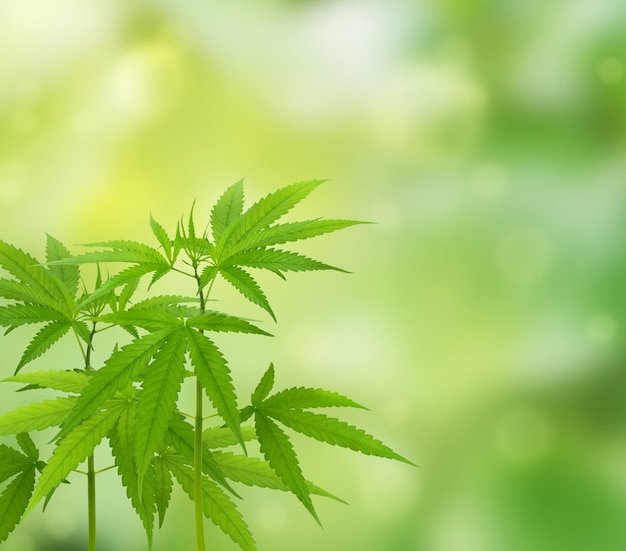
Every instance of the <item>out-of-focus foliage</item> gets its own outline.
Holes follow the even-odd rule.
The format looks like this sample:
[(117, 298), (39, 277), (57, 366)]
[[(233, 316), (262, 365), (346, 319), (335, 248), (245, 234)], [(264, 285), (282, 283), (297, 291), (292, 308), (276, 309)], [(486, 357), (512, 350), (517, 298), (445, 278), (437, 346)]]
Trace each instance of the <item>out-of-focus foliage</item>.
[[(355, 272), (333, 283), (308, 277), (295, 292), (269, 281), (275, 316), (291, 322), (280, 330), (281, 358), (268, 348), (240, 350), (240, 378), (252, 387), (269, 361), (291, 366), (295, 379), (344, 391), (382, 416), (376, 432), (423, 467), (418, 471), (399, 471), (379, 463), (345, 461), (312, 446), (316, 458), (306, 470), (318, 469), (330, 490), (351, 502), (351, 507), (320, 503), (324, 532), (285, 499), (268, 494), (245, 504), (260, 547), (277, 551), (331, 548), (370, 551), (492, 551), (615, 550), (626, 538), (626, 453), (624, 393), (626, 237), (626, 4), (619, 1), (407, 0), (228, 2), (27, 0), (0, 3), (0, 238), (36, 252), (45, 231), (68, 243), (143, 234), (150, 212), (170, 227), (194, 199), (211, 205), (225, 186), (245, 176), (250, 200), (293, 181), (319, 177), (333, 180), (297, 216), (317, 212), (378, 222), (331, 242), (322, 240), (309, 251)], [(82, 526), (82, 493), (72, 486), (55, 497), (68, 503), (64, 516), (32, 515), (12, 537), (8, 550), (70, 549)], [(112, 480), (99, 495), (101, 549), (142, 549), (142, 532)], [(184, 541), (171, 517), (157, 543), (165, 550)], [(15, 336), (15, 348), (3, 349), (6, 365), (15, 365), (21, 343)], [(128, 517), (123, 530), (107, 530), (120, 515)]]

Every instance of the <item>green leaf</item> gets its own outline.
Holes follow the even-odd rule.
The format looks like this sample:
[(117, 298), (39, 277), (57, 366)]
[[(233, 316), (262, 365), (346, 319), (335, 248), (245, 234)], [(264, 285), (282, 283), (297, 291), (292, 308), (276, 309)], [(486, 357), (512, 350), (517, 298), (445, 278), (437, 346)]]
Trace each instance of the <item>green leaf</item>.
[[(238, 444), (238, 440), (232, 431), (226, 427), (211, 427), (203, 430), (203, 440), (209, 449), (223, 448)], [(244, 441), (250, 441), (256, 438), (256, 433), (253, 427), (247, 426), (242, 426), (241, 430)]]
[(255, 417), (255, 425), (261, 451), (271, 467), (290, 490), (301, 502), (319, 524), (321, 524), (310, 497), (310, 491), (300, 468), (296, 454), (287, 435), (267, 416), (262, 412), (257, 410)]
[(230, 225), (242, 214), (244, 198), (243, 179), (229, 187), (222, 195), (216, 203), (211, 212), (211, 225), (213, 237), (216, 243), (221, 239), (225, 229)]
[(174, 327), (182, 326), (182, 321), (177, 317), (171, 313), (159, 308), (147, 309), (149, 308), (135, 309), (132, 308), (127, 310), (98, 316), (95, 320), (124, 326), (140, 327), (152, 332)]
[(0, 497), (0, 542), (5, 540), (19, 522), (23, 515), (33, 491), (34, 483), (35, 467), (32, 463), (31, 466), (26, 469), (7, 486)]
[(221, 243), (224, 251), (235, 245), (246, 235), (258, 232), (266, 228), (285, 214), (312, 191), (321, 184), (324, 180), (313, 180), (289, 185), (274, 192), (259, 200), (236, 220), (222, 238)]
[(217, 276), (218, 272), (218, 268), (213, 265), (207, 265), (203, 270), (200, 276), (200, 284), (203, 288), (207, 285)]
[[(256, 551), (256, 546), (254, 540), (246, 523), (234, 504), (223, 490), (213, 482), (203, 477), (202, 482), (203, 496), (202, 503), (204, 515), (208, 518), (245, 551)], [(194, 477), (193, 470), (186, 466), (174, 456), (165, 456), (168, 467), (184, 491), (193, 499), (194, 493)]]
[(245, 445), (241, 431), (237, 400), (232, 381), (229, 368), (222, 354), (210, 339), (196, 330), (188, 329), (188, 345), (192, 364), (199, 382), (206, 391), (207, 395), (226, 424), (235, 435), (240, 445), (245, 451)]
[(251, 397), (251, 402), (253, 406), (258, 406), (267, 396), (273, 387), (275, 379), (275, 373), (273, 363), (271, 363), (269, 367), (262, 377), (259, 383), (253, 393)]
[(29, 432), (37, 430), (43, 430), (50, 427), (60, 425), (66, 420), (77, 401), (77, 397), (72, 396), (70, 397), (59, 397), (55, 399), (34, 403), (17, 408), (0, 416), (0, 434), (5, 436), (25, 432)]
[(126, 493), (139, 517), (145, 530), (149, 545), (151, 545), (153, 535), (156, 491), (156, 481), (149, 468), (143, 479), (143, 484), (140, 492), (135, 461), (135, 442), (136, 432), (135, 428), (136, 402), (130, 400), (121, 412), (114, 429), (109, 435), (109, 439), (115, 463), (123, 485), (126, 489)]
[(292, 387), (278, 392), (264, 400), (263, 407), (307, 408), (330, 407), (350, 407), (364, 409), (369, 409), (348, 398), (337, 393), (317, 388)]
[(249, 249), (264, 248), (273, 245), (302, 240), (343, 229), (354, 225), (367, 223), (366, 222), (347, 220), (327, 220), (319, 219), (273, 225), (256, 233), (249, 234), (238, 242), (236, 246), (231, 247), (228, 251), (230, 255)]
[[(169, 428), (166, 437), (167, 443), (175, 449), (190, 465), (194, 464), (194, 456), (195, 442), (194, 427), (185, 421), (182, 415), (176, 413), (171, 419)], [(237, 495), (221, 472), (217, 464), (209, 447), (203, 443), (202, 466), (202, 472), (223, 486), (235, 495)]]
[(273, 336), (245, 320), (241, 318), (213, 311), (208, 311), (187, 319), (187, 327), (210, 331), (223, 332), (235, 332), (257, 334), (268, 336)]
[(28, 303), (33, 303), (50, 308), (65, 316), (68, 312), (66, 305), (40, 288), (31, 286), (20, 282), (2, 278), (0, 281), (0, 297)]
[(74, 393), (80, 393), (89, 382), (89, 377), (84, 371), (66, 370), (58, 371), (43, 371), (23, 373), (7, 378), (2, 382), (14, 382), (35, 385), (39, 388), (48, 388), (65, 392)]
[(245, 266), (255, 268), (273, 270), (277, 270), (281, 272), (290, 271), (333, 270), (348, 273), (346, 270), (326, 264), (296, 253), (271, 248), (269, 249), (255, 249), (242, 252), (232, 256), (226, 261), (227, 265)]
[(41, 328), (26, 348), (19, 362), (15, 372), (17, 374), (23, 366), (37, 358), (43, 354), (54, 344), (70, 330), (71, 326), (71, 322), (65, 321), (54, 321)]
[(156, 506), (159, 516), (159, 527), (161, 527), (163, 523), (165, 514), (168, 507), (171, 496), (173, 484), (171, 474), (163, 457), (159, 456), (155, 456), (153, 465), (155, 476), (155, 500)]
[(247, 299), (251, 302), (259, 306), (268, 312), (276, 322), (276, 318), (265, 295), (253, 277), (247, 271), (235, 266), (220, 266), (219, 272), (224, 278), (228, 282)]
[(185, 374), (185, 361), (186, 341), (184, 329), (169, 334), (163, 345), (155, 356), (154, 360), (146, 371), (141, 390), (138, 394), (137, 414), (135, 429), (135, 459), (140, 487), (143, 482), (143, 477), (148, 468), (157, 449), (161, 446), (163, 438), (175, 409), (178, 396)]
[(51, 321), (65, 320), (67, 318), (57, 310), (36, 304), (19, 304), (0, 307), (0, 326), (11, 326), (16, 327), (26, 324), (41, 323)]
[(9, 478), (29, 467), (33, 462), (27, 457), (18, 451), (4, 444), (0, 444), (0, 482), (3, 482)]
[(126, 262), (155, 264), (170, 268), (170, 264), (162, 255), (158, 250), (138, 242), (127, 240), (112, 240), (107, 241), (84, 244), (83, 247), (96, 247), (105, 248), (111, 250), (96, 251), (92, 251), (73, 256), (49, 263), (51, 265), (66, 265), (103, 262)]
[(275, 408), (268, 408), (263, 404), (263, 411), (291, 429), (326, 443), (351, 449), (364, 454), (397, 460), (412, 465), (413, 463), (396, 453), (390, 448), (364, 431), (337, 419), (328, 417), (325, 415), (297, 409)]
[[(71, 297), (75, 297), (77, 292), (80, 275), (78, 266), (56, 266), (50, 266), (50, 271), (65, 285)], [(70, 257), (70, 251), (59, 241), (50, 235), (46, 234), (47, 238), (46, 249), (46, 259), (48, 263)]]
[(37, 462), (39, 458), (39, 452), (31, 438), (27, 433), (23, 432), (24, 433), (18, 433), (16, 437), (18, 444), (23, 451), (32, 462)]
[(106, 361), (104, 366), (96, 371), (78, 399), (76, 405), (57, 438), (64, 436), (84, 419), (101, 408), (117, 391), (125, 389), (129, 383), (135, 379), (140, 371), (147, 366), (152, 357), (163, 344), (172, 330), (163, 330), (158, 332), (143, 336), (113, 353)]
[(60, 304), (68, 305), (68, 297), (69, 293), (65, 292), (57, 279), (41, 265), (35, 258), (19, 249), (1, 240), (0, 241), (0, 266), (10, 273), (20, 281), (25, 284), (35, 288), (52, 298)]
[(150, 223), (152, 231), (162, 247), (168, 260), (173, 260), (171, 254), (172, 246), (172, 242), (163, 226), (161, 225), (150, 215)]
[(42, 499), (62, 482), (68, 475), (72, 471), (92, 453), (95, 448), (115, 424), (124, 406), (124, 403), (115, 403), (108, 408), (98, 412), (73, 429), (56, 447), (51, 458), (42, 473), (38, 481), (26, 512), (31, 511)]
[[(242, 483), (248, 486), (253, 486), (262, 487), (284, 491), (290, 491), (286, 485), (276, 474), (267, 462), (257, 458), (234, 454), (230, 452), (214, 452), (216, 460), (225, 476), (234, 481)], [(312, 482), (306, 481), (307, 486), (311, 494), (318, 495), (330, 498), (345, 504), (346, 502), (313, 484)]]

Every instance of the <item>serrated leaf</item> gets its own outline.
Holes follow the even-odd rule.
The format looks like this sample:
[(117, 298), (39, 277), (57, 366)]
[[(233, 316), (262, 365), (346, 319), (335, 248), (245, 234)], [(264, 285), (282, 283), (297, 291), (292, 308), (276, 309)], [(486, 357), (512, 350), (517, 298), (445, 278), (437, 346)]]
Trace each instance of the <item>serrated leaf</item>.
[(95, 321), (100, 321), (125, 326), (140, 327), (152, 332), (183, 325), (182, 321), (175, 315), (160, 308), (152, 308), (134, 309), (130, 309), (103, 315), (97, 317)]
[(25, 470), (18, 476), (5, 488), (0, 497), (0, 542), (3, 542), (13, 530), (22, 517), (33, 491), (34, 483), (35, 468), (33, 464)]
[(123, 390), (149, 362), (171, 332), (171, 330), (164, 330), (154, 333), (145, 335), (116, 351), (107, 359), (104, 366), (98, 370), (90, 377), (89, 384), (84, 388), (62, 430), (57, 438), (64, 436), (84, 419), (101, 408), (118, 390)]
[(67, 318), (58, 311), (48, 307), (35, 304), (18, 304), (16, 305), (0, 306), (0, 326), (12, 326), (16, 327), (26, 324), (41, 323), (51, 321), (57, 321), (66, 319)]
[[(209, 449), (213, 449), (222, 448), (239, 444), (238, 440), (232, 431), (226, 427), (211, 427), (203, 430), (203, 440)], [(249, 426), (242, 426), (241, 430), (244, 441), (250, 441), (256, 438), (256, 433), (253, 427)]]
[(27, 468), (34, 463), (30, 459), (15, 449), (3, 444), (0, 444), (0, 482), (4, 482), (4, 481)]
[[(194, 465), (194, 456), (195, 442), (194, 427), (185, 421), (182, 415), (176, 413), (171, 419), (169, 428), (166, 437), (167, 443), (175, 449), (190, 465)], [(209, 447), (203, 444), (202, 463), (202, 472), (223, 486), (235, 495), (237, 495), (221, 472), (217, 464)]]
[(109, 241), (97, 242), (82, 245), (86, 247), (94, 248), (99, 247), (111, 250), (96, 251), (92, 251), (73, 256), (49, 263), (51, 265), (64, 265), (105, 262), (123, 262), (156, 264), (160, 265), (170, 267), (169, 263), (158, 250), (138, 242), (127, 240), (113, 240)]
[(54, 321), (41, 328), (33, 338), (22, 355), (15, 372), (16, 374), (27, 364), (43, 354), (54, 344), (66, 334), (71, 327), (71, 322), (65, 321)]
[(228, 250), (228, 256), (249, 249), (264, 248), (269, 246), (302, 240), (333, 232), (342, 229), (355, 225), (367, 223), (359, 221), (330, 219), (327, 220), (321, 219), (315, 220), (308, 220), (297, 222), (278, 224), (269, 227), (261, 231), (249, 234)]
[(222, 195), (213, 207), (211, 214), (211, 225), (213, 237), (216, 243), (221, 239), (225, 229), (237, 219), (241, 214), (243, 210), (244, 195), (243, 182), (243, 178), (229, 187)]
[(38, 481), (28, 507), (26, 511), (31, 511), (42, 499), (62, 482), (68, 475), (72, 471), (89, 456), (100, 442), (114, 426), (124, 406), (124, 403), (114, 403), (107, 409), (97, 412), (75, 428), (62, 440), (57, 445), (52, 456), (43, 471)]
[(120, 310), (124, 310), (130, 300), (137, 289), (141, 278), (136, 278), (132, 279), (125, 284), (117, 300), (117, 304)]
[(19, 407), (0, 416), (0, 434), (5, 436), (25, 432), (29, 432), (37, 430), (43, 430), (47, 428), (60, 425), (66, 420), (77, 401), (77, 397), (72, 396), (70, 397), (59, 397), (55, 399), (46, 400)]
[(207, 285), (217, 276), (218, 272), (218, 268), (213, 265), (207, 265), (203, 270), (200, 276), (200, 284), (203, 289)]
[[(203, 477), (202, 481), (203, 497), (202, 503), (204, 515), (208, 518), (245, 551), (256, 551), (256, 545), (248, 527), (235, 505), (219, 486), (213, 482)], [(194, 476), (193, 471), (174, 456), (165, 456), (168, 467), (184, 491), (194, 500)]]
[[(78, 266), (50, 266), (50, 270), (66, 287), (70, 296), (75, 297), (77, 292), (80, 275)], [(70, 257), (70, 252), (61, 242), (50, 235), (46, 234), (47, 238), (46, 249), (46, 259), (48, 263)]]
[(347, 273), (346, 270), (326, 264), (302, 255), (292, 252), (268, 248), (270, 249), (255, 249), (242, 252), (232, 256), (226, 261), (226, 265), (245, 266), (260, 269), (277, 270), (281, 272), (296, 271), (333, 270)]
[(313, 180), (292, 184), (280, 189), (266, 196), (255, 203), (232, 224), (222, 237), (220, 251), (225, 250), (235, 245), (245, 236), (265, 229), (285, 214), (312, 191), (321, 184), (324, 180)]
[[(249, 486), (254, 486), (285, 491), (290, 491), (286, 485), (276, 474), (267, 462), (257, 458), (240, 455), (237, 455), (231, 452), (215, 452), (215, 458), (225, 476), (234, 481), (242, 483)], [(306, 481), (307, 486), (311, 494), (318, 495), (330, 498), (345, 504), (345, 501), (322, 489), (310, 482)]]
[(247, 299), (251, 302), (259, 306), (268, 312), (276, 322), (276, 318), (265, 295), (257, 283), (251, 275), (243, 269), (236, 266), (220, 266), (219, 272), (224, 278), (228, 282)]
[(210, 339), (196, 330), (189, 329), (187, 339), (191, 360), (196, 376), (219, 414), (227, 425), (235, 435), (240, 445), (245, 451), (245, 445), (241, 431), (237, 400), (228, 365), (220, 351)]
[(16, 435), (16, 439), (18, 444), (22, 450), (31, 461), (37, 462), (39, 458), (39, 452), (30, 436), (25, 432), (23, 432)]
[(21, 250), (1, 240), (0, 241), (0, 266), (10, 273), (20, 281), (41, 291), (49, 296), (59, 303), (67, 306), (69, 293), (65, 292), (57, 279), (41, 265), (35, 258)]
[(139, 486), (143, 484), (143, 477), (151, 462), (155, 452), (161, 446), (163, 438), (175, 409), (178, 396), (185, 374), (185, 362), (186, 340), (184, 331), (180, 330), (172, 333), (168, 336), (145, 373), (141, 390), (138, 394), (137, 414), (135, 429), (135, 457)]
[(155, 478), (155, 500), (156, 506), (159, 516), (159, 527), (161, 527), (163, 523), (165, 514), (168, 507), (171, 496), (173, 484), (171, 474), (164, 459), (160, 456), (155, 456), (153, 465)]
[(209, 331), (222, 332), (234, 332), (256, 334), (268, 336), (273, 336), (247, 321), (241, 318), (213, 311), (206, 311), (198, 315), (189, 318), (187, 322), (187, 327)]
[(265, 414), (257, 410), (255, 417), (255, 425), (261, 451), (271, 467), (290, 490), (301, 502), (319, 524), (321, 523), (312, 503), (308, 486), (302, 472), (295, 452), (287, 435)]
[(162, 247), (168, 260), (172, 260), (171, 252), (172, 248), (172, 242), (163, 226), (154, 219), (151, 213), (150, 218), (150, 222), (151, 228), (155, 236)]
[(74, 393), (80, 393), (89, 382), (89, 377), (84, 371), (65, 370), (60, 371), (42, 371), (25, 373), (21, 373), (3, 380), (3, 382), (14, 382), (35, 385), (39, 388), (48, 388), (65, 392)]
[(140, 492), (135, 461), (135, 446), (134, 441), (136, 434), (135, 428), (136, 402), (130, 401), (121, 412), (114, 429), (109, 435), (109, 439), (115, 463), (123, 485), (126, 489), (126, 493), (139, 517), (145, 530), (149, 545), (152, 541), (154, 525), (155, 501), (156, 490), (155, 481), (149, 470), (143, 480), (143, 485)]
[(364, 431), (337, 419), (322, 414), (296, 409), (289, 409), (277, 407), (267, 408), (262, 404), (263, 411), (286, 426), (296, 431), (326, 443), (351, 449), (364, 454), (397, 460), (414, 466), (414, 464), (398, 454), (378, 440)]
[(259, 405), (267, 396), (272, 389), (274, 385), (275, 377), (275, 373), (273, 363), (271, 363), (269, 367), (264, 374), (261, 379), (254, 391), (251, 397), (251, 402), (253, 406)]
[(293, 387), (278, 392), (264, 400), (263, 407), (275, 407), (298, 408), (304, 409), (308, 408), (329, 407), (350, 407), (364, 409), (368, 409), (354, 401), (337, 393), (317, 388)]
[(60, 302), (45, 291), (40, 288), (30, 286), (20, 282), (2, 278), (0, 281), (0, 297), (23, 302), (36, 304), (50, 308), (57, 311), (61, 314), (66, 315), (67, 311), (66, 305)]
[(134, 304), (129, 310), (139, 310), (148, 309), (152, 310), (158, 308), (167, 311), (171, 311), (171, 308), (179, 306), (185, 303), (198, 303), (199, 299), (195, 297), (191, 297), (180, 295), (158, 295), (143, 300)]

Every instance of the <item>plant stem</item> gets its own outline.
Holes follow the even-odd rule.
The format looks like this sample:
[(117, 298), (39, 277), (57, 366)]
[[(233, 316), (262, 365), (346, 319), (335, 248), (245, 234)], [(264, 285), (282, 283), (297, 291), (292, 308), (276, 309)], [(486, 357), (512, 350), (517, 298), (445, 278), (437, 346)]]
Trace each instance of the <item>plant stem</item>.
[(92, 453), (88, 458), (88, 525), (89, 530), (88, 534), (88, 551), (96, 551), (96, 495), (95, 478), (96, 474), (94, 466), (94, 457)]
[[(194, 497), (195, 513), (196, 535), (196, 551), (205, 551), (204, 534), (203, 489), (202, 485), (203, 477), (203, 467), (202, 452), (203, 444), (202, 440), (203, 424), (203, 389), (200, 382), (196, 376), (196, 406), (194, 436)], [(205, 311), (205, 298), (203, 292), (202, 283), (196, 267), (194, 265), (194, 276), (198, 286), (201, 313)]]

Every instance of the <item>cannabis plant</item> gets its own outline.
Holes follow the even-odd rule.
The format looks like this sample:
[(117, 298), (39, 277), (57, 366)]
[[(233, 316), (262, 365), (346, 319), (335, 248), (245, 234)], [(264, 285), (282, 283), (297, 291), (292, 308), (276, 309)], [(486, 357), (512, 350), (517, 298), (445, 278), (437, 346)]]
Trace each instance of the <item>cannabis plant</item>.
[[(318, 523), (312, 494), (338, 499), (305, 478), (286, 428), (324, 442), (368, 454), (411, 463), (371, 435), (338, 419), (313, 410), (332, 407), (364, 407), (340, 394), (317, 388), (297, 387), (275, 390), (275, 366), (267, 368), (247, 403), (236, 392), (228, 362), (214, 341), (213, 333), (228, 332), (260, 336), (271, 334), (250, 320), (207, 308), (214, 282), (219, 277), (276, 321), (275, 313), (251, 270), (266, 270), (283, 279), (288, 271), (343, 270), (278, 246), (356, 225), (358, 221), (321, 219), (278, 223), (279, 219), (323, 182), (317, 180), (293, 184), (268, 195), (244, 211), (244, 189), (241, 181), (229, 187), (211, 209), (206, 229), (197, 231), (193, 207), (171, 235), (150, 215), (150, 225), (158, 247), (129, 240), (103, 241), (86, 245), (87, 251), (74, 255), (52, 235), (47, 237), (45, 263), (0, 240), (0, 265), (10, 276), (0, 280), (0, 295), (8, 302), (0, 307), (0, 324), (10, 331), (25, 325), (41, 324), (20, 358), (14, 375), (3, 381), (22, 385), (18, 390), (52, 389), (60, 394), (56, 398), (37, 401), (0, 416), (0, 436), (15, 436), (16, 446), (0, 444), (0, 481), (10, 480), (0, 497), (0, 541), (4, 541), (23, 517), (43, 501), (44, 509), (61, 484), (74, 482), (73, 471), (87, 476), (88, 550), (96, 550), (96, 478), (99, 471), (116, 468), (122, 485), (146, 532), (148, 549), (152, 546), (155, 524), (163, 524), (175, 480), (194, 503), (196, 550), (205, 551), (204, 517), (208, 518), (245, 551), (257, 549), (249, 528), (235, 505), (239, 497), (234, 483), (292, 492)], [(68, 333), (77, 341), (76, 358), (67, 358), (63, 369), (21, 371)], [(53, 454), (44, 461), (29, 432), (55, 429)], [(152, 292), (166, 275), (189, 280), (187, 295)], [(94, 454), (101, 441), (108, 440), (115, 464), (96, 472)], [(195, 386), (195, 409), (188, 413), (179, 408), (181, 386), (189, 377)], [(91, 352), (117, 340), (100, 366)], [(88, 284), (80, 266), (95, 263), (93, 284)], [(246, 444), (256, 440), (262, 457), (248, 456)], [(102, 332), (118, 332), (111, 340), (99, 341)]]

